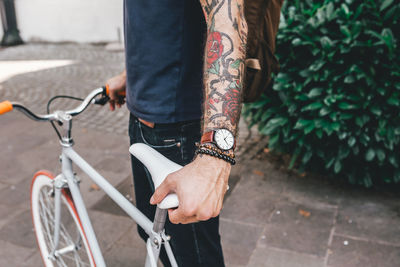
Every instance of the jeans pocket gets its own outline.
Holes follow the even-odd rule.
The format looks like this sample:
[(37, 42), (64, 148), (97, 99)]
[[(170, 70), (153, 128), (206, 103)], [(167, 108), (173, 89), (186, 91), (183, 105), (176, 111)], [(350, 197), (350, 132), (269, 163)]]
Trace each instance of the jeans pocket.
[(180, 138), (181, 140), (180, 136), (177, 136), (177, 135), (167, 131), (161, 131), (147, 126), (138, 121), (137, 123), (139, 135), (140, 135), (140, 139), (147, 145), (156, 149), (171, 148), (176, 147), (180, 147), (181, 143)]
[(156, 150), (169, 159), (179, 164), (183, 165), (182, 158), (182, 148), (181, 144), (182, 140), (182, 136), (176, 128), (162, 129), (151, 128), (138, 122), (137, 127), (139, 137), (138, 139)]

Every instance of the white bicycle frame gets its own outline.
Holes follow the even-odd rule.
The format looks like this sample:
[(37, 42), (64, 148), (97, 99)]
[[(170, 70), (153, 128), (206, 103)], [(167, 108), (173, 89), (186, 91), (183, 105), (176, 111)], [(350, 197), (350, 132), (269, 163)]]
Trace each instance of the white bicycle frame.
[[(54, 182), (55, 188), (55, 220), (54, 243), (57, 249), (59, 237), (61, 206), (60, 208), (61, 198), (61, 190), (68, 185), (78, 214), (90, 248), (95, 265), (101, 267), (106, 266), (104, 259), (102, 254), (93, 228), (79, 188), (79, 182), (74, 175), (71, 163), (75, 164), (85, 173), (123, 210), (149, 235), (146, 246), (147, 249), (146, 266), (156, 267), (161, 247), (161, 245), (164, 245), (169, 259), (172, 266), (177, 266), (175, 258), (169, 243), (170, 237), (165, 234), (164, 229), (165, 220), (167, 215), (167, 210), (157, 207), (155, 218), (153, 223), (92, 167), (80, 156), (74, 151), (72, 147), (63, 145), (61, 158), (62, 162), (62, 174), (56, 177)], [(69, 252), (63, 248), (62, 249), (53, 251), (53, 255)]]
[[(170, 262), (172, 266), (177, 266), (175, 258), (169, 243), (170, 237), (165, 234), (164, 229), (165, 222), (167, 215), (167, 209), (178, 206), (178, 200), (176, 195), (172, 194), (168, 196), (157, 206), (155, 215), (154, 222), (151, 221), (130, 202), (102, 176), (72, 149), (73, 141), (71, 137), (72, 117), (81, 113), (91, 104), (96, 103), (104, 105), (108, 100), (106, 88), (102, 87), (94, 90), (87, 96), (77, 108), (67, 111), (55, 111), (54, 113), (43, 115), (38, 115), (34, 113), (21, 104), (14, 102), (10, 103), (14, 109), (17, 109), (33, 120), (40, 121), (58, 121), (63, 127), (62, 137), (58, 132), (60, 138), (62, 149), (61, 159), (62, 163), (62, 172), (54, 180), (54, 203), (55, 207), (54, 226), (54, 249), (50, 253), (49, 259), (54, 259), (57, 255), (61, 255), (72, 251), (77, 248), (72, 245), (58, 249), (60, 235), (61, 205), (61, 192), (64, 188), (68, 187), (71, 193), (73, 201), (79, 217), (86, 239), (91, 251), (91, 260), (99, 267), (105, 267), (106, 265), (103, 257), (94, 231), (79, 188), (79, 183), (74, 174), (72, 167), (72, 162), (86, 174), (149, 235), (146, 245), (147, 250), (146, 267), (157, 267), (157, 261), (159, 257), (161, 246), (164, 245)], [(161, 183), (160, 178), (160, 171), (164, 178), (170, 172), (177, 170), (180, 166), (172, 162), (170, 162), (162, 168), (158, 167), (157, 173), (151, 177), (159, 177), (155, 181), (157, 187)], [(142, 158), (141, 161), (149, 161), (148, 164), (160, 163), (167, 158), (152, 152), (150, 158)], [(163, 202), (167, 202), (171, 204), (163, 206)], [(103, 96), (99, 99), (95, 98), (100, 95)]]

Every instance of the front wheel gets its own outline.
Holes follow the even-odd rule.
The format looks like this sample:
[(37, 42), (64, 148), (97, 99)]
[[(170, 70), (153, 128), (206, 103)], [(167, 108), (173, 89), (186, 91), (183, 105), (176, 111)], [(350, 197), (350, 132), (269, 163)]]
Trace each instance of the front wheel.
[(78, 215), (68, 189), (63, 189), (61, 196), (61, 209), (60, 232), (59, 243), (55, 255), (50, 255), (54, 248), (54, 217), (55, 215), (53, 181), (54, 177), (48, 172), (41, 171), (35, 174), (31, 187), (31, 207), (33, 223), (38, 244), (45, 267), (64, 266), (95, 266), (92, 254)]

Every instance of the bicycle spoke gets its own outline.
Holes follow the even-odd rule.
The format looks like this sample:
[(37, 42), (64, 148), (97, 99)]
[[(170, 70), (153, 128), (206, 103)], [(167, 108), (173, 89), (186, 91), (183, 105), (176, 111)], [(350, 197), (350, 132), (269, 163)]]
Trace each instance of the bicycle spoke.
[[(55, 256), (55, 262), (57, 266), (66, 267), (71, 264), (74, 264), (74, 266), (90, 266), (90, 263), (83, 261), (80, 254), (85, 251), (85, 248), (82, 248), (82, 238), (80, 234), (79, 228), (72, 222), (68, 230), (67, 226), (60, 222), (60, 237), (59, 243), (57, 247), (58, 251), (64, 249), (69, 247), (67, 246), (73, 246), (74, 250), (66, 251), (62, 254)], [(53, 237), (55, 226), (54, 203), (54, 199), (50, 195), (50, 191), (48, 187), (44, 187), (39, 194), (39, 213), (41, 221), (42, 227), (44, 227), (44, 236), (48, 244), (48, 248), (49, 252), (53, 251), (55, 245), (53, 240), (54, 236)], [(75, 235), (76, 233), (76, 237), (72, 239), (71, 235)], [(64, 213), (69, 215), (69, 210)]]
[(40, 202), (42, 209), (41, 207), (40, 214), (42, 219), (45, 227), (46, 227), (46, 232), (49, 243), (51, 243), (51, 246), (54, 247), (53, 241), (51, 236), (50, 236), (52, 232), (49, 228), (49, 224), (47, 218), (43, 213), (44, 212), (48, 213), (47, 210), (47, 209), (44, 204), (43, 197), (43, 196), (41, 193), (39, 197), (39, 202)]

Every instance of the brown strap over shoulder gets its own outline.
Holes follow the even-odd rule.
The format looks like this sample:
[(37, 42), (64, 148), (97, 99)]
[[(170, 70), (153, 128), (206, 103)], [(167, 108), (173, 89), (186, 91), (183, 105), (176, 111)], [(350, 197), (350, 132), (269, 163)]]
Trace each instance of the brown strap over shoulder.
[(272, 72), (276, 73), (279, 69), (278, 61), (274, 55), (275, 51), (275, 39), (279, 26), (280, 14), (283, 0), (245, 0), (245, 15), (248, 27), (247, 48), (247, 58), (245, 62), (246, 66), (245, 80), (244, 97), (244, 102), (253, 102), (267, 89), (271, 79)]

